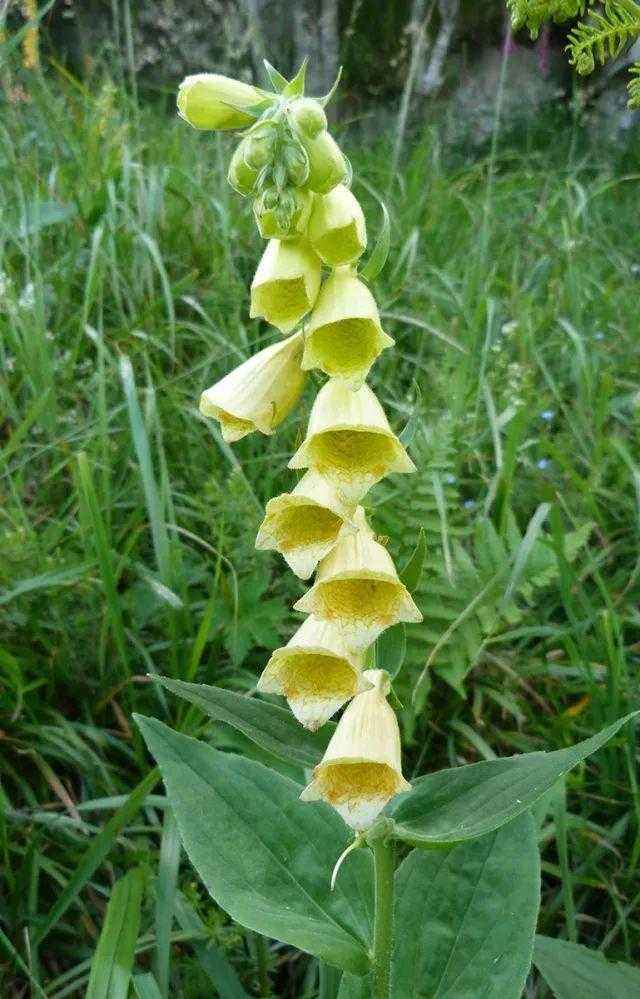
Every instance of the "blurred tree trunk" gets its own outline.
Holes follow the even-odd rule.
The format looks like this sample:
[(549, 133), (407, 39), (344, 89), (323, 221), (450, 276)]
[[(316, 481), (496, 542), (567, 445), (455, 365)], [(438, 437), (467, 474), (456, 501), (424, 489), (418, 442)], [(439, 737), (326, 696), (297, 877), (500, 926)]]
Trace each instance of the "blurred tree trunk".
[(460, 6), (460, 0), (438, 0), (438, 8), (440, 16), (440, 26), (431, 50), (427, 67), (420, 84), (420, 92), (424, 95), (436, 94), (440, 89), (444, 79), (444, 67), (454, 33), (457, 25)]
[(338, 70), (339, 56), (338, 0), (298, 0), (289, 8), (293, 15), (294, 55), (297, 68), (306, 55), (309, 59), (307, 74), (307, 93), (314, 95), (322, 95), (328, 91), (335, 79)]

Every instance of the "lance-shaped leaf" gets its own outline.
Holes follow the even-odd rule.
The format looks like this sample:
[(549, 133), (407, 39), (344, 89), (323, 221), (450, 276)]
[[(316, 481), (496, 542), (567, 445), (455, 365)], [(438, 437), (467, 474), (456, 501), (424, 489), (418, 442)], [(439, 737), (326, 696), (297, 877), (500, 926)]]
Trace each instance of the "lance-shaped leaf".
[(606, 960), (601, 953), (571, 942), (540, 936), (536, 936), (533, 961), (551, 988), (557, 999), (603, 999), (607, 997), (625, 999), (640, 996), (640, 969), (621, 962), (612, 963)]
[(395, 837), (425, 847), (445, 846), (483, 836), (505, 824), (532, 806), (565, 773), (603, 745), (630, 719), (636, 716), (636, 712), (621, 719), (591, 738), (569, 748), (549, 753), (535, 753), (489, 761), (439, 772), (417, 779), (411, 791), (391, 803), (387, 812), (395, 821)]
[(351, 838), (342, 820), (329, 809), (312, 809), (297, 801), (302, 787), (254, 761), (220, 751), (174, 731), (153, 718), (135, 717), (148, 746), (159, 764), (186, 853), (215, 901), (238, 923), (320, 957), (328, 963), (361, 974), (368, 972), (373, 900), (371, 858), (367, 851), (358, 851), (346, 865), (333, 893), (330, 889), (331, 869)]
[(191, 683), (158, 676), (156, 679), (167, 689), (193, 704), (215, 721), (226, 723), (243, 734), (253, 742), (280, 759), (304, 767), (313, 767), (319, 763), (335, 727), (335, 723), (328, 723), (320, 732), (312, 733), (302, 728), (291, 712), (272, 704), (218, 687)]
[(144, 883), (144, 879), (141, 870), (132, 870), (116, 883), (113, 889), (100, 936), (91, 964), (90, 976), (86, 994), (87, 999), (125, 999), (129, 992), (129, 987), (134, 960), (134, 954), (140, 923), (140, 914)]
[(540, 865), (534, 822), (528, 812), (501, 829), (475, 841), (461, 844), (448, 851), (427, 852), (415, 849), (405, 860), (396, 873), (395, 941), (392, 969), (391, 999), (421, 999), (428, 996), (443, 999), (519, 999), (530, 967), (534, 936), (540, 899)]

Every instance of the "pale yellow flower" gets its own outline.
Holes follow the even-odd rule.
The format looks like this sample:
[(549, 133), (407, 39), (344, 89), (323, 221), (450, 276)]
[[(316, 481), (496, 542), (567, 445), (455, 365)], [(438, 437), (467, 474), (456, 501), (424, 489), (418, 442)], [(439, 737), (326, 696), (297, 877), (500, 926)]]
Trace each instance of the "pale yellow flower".
[(302, 333), (297, 333), (260, 351), (228, 374), (213, 386), (203, 392), (200, 401), (200, 411), (206, 416), (218, 420), (223, 438), (228, 442), (234, 442), (256, 430), (270, 436), (296, 404), (302, 391), (305, 375), (300, 366), (302, 349)]
[(251, 318), (262, 317), (283, 332), (290, 332), (314, 305), (320, 287), (321, 273), (321, 260), (303, 239), (281, 241), (273, 238), (268, 243), (260, 262), (251, 286)]
[(302, 625), (287, 644), (273, 653), (258, 683), (258, 690), (285, 696), (293, 713), (300, 723), (308, 729), (315, 730), (322, 725), (344, 704), (355, 695), (369, 687), (368, 681), (363, 680), (361, 659), (345, 647), (339, 631), (330, 623), (310, 616)]
[(258, 550), (274, 550), (281, 553), (295, 574), (304, 580), (311, 575), (319, 562), (331, 549), (345, 520), (353, 514), (353, 505), (346, 504), (340, 494), (330, 482), (316, 472), (310, 471), (305, 474), (292, 492), (283, 494), (272, 499), (267, 504), (265, 517), (259, 529), (255, 544)]
[(309, 222), (308, 237), (316, 252), (327, 265), (335, 267), (352, 263), (360, 257), (366, 248), (367, 242), (365, 218), (361, 206), (353, 194), (346, 186), (340, 184), (327, 194), (316, 198)]
[(349, 170), (346, 160), (338, 145), (328, 131), (322, 130), (312, 137), (300, 130), (299, 134), (308, 156), (309, 162), (309, 172), (305, 185), (310, 190), (316, 193), (326, 194), (347, 178)]
[(342, 379), (331, 378), (320, 390), (312, 408), (305, 440), (289, 462), (289, 468), (310, 468), (319, 472), (335, 484), (347, 500), (356, 502), (377, 482), (390, 472), (409, 473), (416, 469), (401, 443), (391, 430), (383, 409), (372, 391), (366, 384), (353, 392)]
[(334, 807), (349, 826), (359, 831), (369, 828), (380, 812), (395, 795), (410, 789), (410, 785), (402, 775), (400, 735), (396, 715), (385, 699), (391, 687), (388, 674), (381, 670), (368, 670), (362, 676), (373, 684), (372, 689), (357, 695), (346, 708), (321, 762), (314, 770), (312, 781), (301, 794), (302, 801), (324, 800)]
[(361, 652), (376, 639), (385, 629), (399, 622), (421, 622), (422, 615), (398, 575), (392, 559), (386, 548), (378, 542), (368, 524), (362, 507), (358, 507), (351, 523), (345, 523), (334, 546), (318, 567), (314, 585), (294, 604), (294, 609), (334, 622), (340, 631), (346, 646)]
[(363, 383), (374, 361), (384, 349), (393, 345), (394, 341), (381, 327), (378, 310), (373, 296), (365, 284), (357, 278), (350, 268), (345, 267), (337, 270), (328, 278), (322, 287), (305, 332), (305, 345), (302, 365), (306, 369), (318, 368), (330, 376), (338, 376), (345, 379), (350, 387), (357, 388)]
[(201, 73), (186, 77), (180, 85), (177, 98), (177, 105), (179, 113), (187, 122), (197, 129), (206, 130), (213, 129), (218, 130), (243, 128), (253, 123), (255, 119), (243, 110), (258, 105), (263, 96), (256, 88), (241, 81), (217, 74)]

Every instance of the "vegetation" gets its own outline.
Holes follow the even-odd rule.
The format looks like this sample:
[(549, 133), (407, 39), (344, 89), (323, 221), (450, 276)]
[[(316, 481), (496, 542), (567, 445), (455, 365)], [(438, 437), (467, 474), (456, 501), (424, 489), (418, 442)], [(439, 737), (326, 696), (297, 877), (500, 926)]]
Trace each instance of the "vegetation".
[[(278, 762), (240, 734), (164, 694), (148, 673), (250, 692), (269, 655), (296, 627), (290, 607), (304, 590), (275, 556), (251, 554), (266, 499), (290, 486), (282, 470), (304, 433), (306, 409), (298, 410), (274, 437), (239, 441), (233, 452), (196, 413), (200, 392), (271, 337), (266, 325), (247, 321), (249, 282), (260, 245), (249, 212), (226, 188), (227, 140), (197, 136), (148, 106), (130, 101), (106, 79), (84, 84), (63, 75), (5, 82), (12, 99), (3, 120), (0, 340), (2, 546), (0, 676), (3, 883), (0, 913), (3, 994), (80, 995), (111, 973), (115, 939), (125, 959), (135, 950), (139, 996), (149, 967), (173, 995), (200, 996), (215, 986), (222, 995), (334, 996), (332, 971), (232, 925), (180, 862), (176, 829), (162, 820), (164, 798), (130, 714), (140, 710), (228, 751), (264, 759), (285, 774), (299, 773), (298, 761)], [(366, 145), (340, 137), (363, 184), (356, 190), (372, 220), (379, 192), (389, 204), (393, 254), (376, 287), (384, 323), (398, 342), (376, 364), (371, 384), (420, 465), (418, 475), (375, 489), (376, 518), (399, 565), (425, 531), (427, 559), (418, 599), (426, 624), (407, 628), (409, 654), (397, 687), (409, 777), (498, 755), (569, 747), (637, 706), (640, 485), (637, 412), (637, 149), (622, 156), (590, 146), (575, 121), (555, 119), (550, 132), (509, 137), (496, 129), (490, 149), (473, 162), (440, 144), (435, 122), (406, 142), (402, 171), (389, 176), (394, 134)], [(576, 941), (630, 963), (638, 959), (640, 823), (636, 744), (628, 729), (579, 767), (539, 810), (544, 880), (540, 933)], [(532, 995), (549, 995), (533, 973)]]

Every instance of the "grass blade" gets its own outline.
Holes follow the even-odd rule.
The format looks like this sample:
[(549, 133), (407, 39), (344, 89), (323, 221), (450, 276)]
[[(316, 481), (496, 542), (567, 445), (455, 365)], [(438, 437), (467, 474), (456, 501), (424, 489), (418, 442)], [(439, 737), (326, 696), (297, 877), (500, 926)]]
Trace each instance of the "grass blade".
[(127, 999), (140, 923), (140, 914), (144, 885), (143, 876), (141, 870), (132, 870), (116, 883), (107, 907), (105, 919), (96, 950), (92, 962), (86, 999)]

